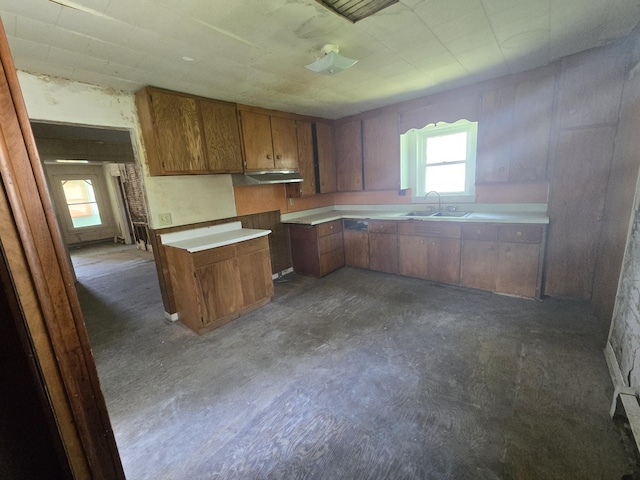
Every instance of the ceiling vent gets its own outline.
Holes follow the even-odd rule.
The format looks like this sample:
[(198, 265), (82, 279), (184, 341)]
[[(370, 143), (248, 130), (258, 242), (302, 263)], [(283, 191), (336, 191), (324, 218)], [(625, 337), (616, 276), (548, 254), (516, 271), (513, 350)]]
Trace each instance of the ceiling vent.
[(354, 23), (374, 14), (387, 7), (398, 2), (400, 0), (315, 0), (319, 3), (343, 17)]

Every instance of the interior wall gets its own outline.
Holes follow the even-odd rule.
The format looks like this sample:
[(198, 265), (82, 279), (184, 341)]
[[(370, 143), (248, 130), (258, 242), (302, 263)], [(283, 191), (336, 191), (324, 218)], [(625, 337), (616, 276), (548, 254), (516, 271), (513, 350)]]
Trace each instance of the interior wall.
[(227, 175), (182, 176), (170, 177), (149, 177), (144, 159), (144, 153), (133, 94), (115, 91), (110, 89), (43, 75), (34, 75), (26, 72), (18, 71), (18, 77), (30, 119), (40, 121), (126, 129), (131, 130), (133, 147), (141, 166), (150, 225), (155, 228), (167, 226), (160, 223), (158, 214), (170, 213), (172, 221), (171, 226), (183, 225), (234, 216), (236, 212), (231, 177)]

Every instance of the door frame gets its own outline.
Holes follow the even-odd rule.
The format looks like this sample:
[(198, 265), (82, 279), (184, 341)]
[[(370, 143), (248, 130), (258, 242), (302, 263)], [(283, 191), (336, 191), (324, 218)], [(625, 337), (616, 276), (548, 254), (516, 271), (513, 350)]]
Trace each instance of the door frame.
[(48, 395), (49, 406), (55, 419), (69, 465), (74, 478), (125, 479), (124, 474), (97, 374), (79, 302), (43, 169), (35, 146), (35, 142), (2, 22), (0, 21), (0, 169), (0, 246), (5, 257), (11, 281), (2, 286), (20, 304), (20, 312), (16, 320), (23, 323), (28, 334), (34, 360), (42, 373), (42, 386)]

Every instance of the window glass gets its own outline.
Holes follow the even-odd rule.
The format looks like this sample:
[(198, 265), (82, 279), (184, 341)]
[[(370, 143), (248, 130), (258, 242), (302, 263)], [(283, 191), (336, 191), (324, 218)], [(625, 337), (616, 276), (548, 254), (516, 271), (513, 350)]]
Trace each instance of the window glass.
[(465, 178), (466, 166), (463, 162), (449, 165), (439, 165), (426, 168), (425, 183), (425, 192), (432, 191), (446, 193), (465, 193)]
[(467, 153), (467, 132), (461, 132), (445, 135), (427, 137), (426, 146), (426, 164), (442, 163), (456, 161), (465, 161)]
[(76, 228), (101, 225), (102, 222), (91, 179), (84, 179), (80, 180), (63, 180), (62, 185), (67, 205), (72, 221), (73, 227)]

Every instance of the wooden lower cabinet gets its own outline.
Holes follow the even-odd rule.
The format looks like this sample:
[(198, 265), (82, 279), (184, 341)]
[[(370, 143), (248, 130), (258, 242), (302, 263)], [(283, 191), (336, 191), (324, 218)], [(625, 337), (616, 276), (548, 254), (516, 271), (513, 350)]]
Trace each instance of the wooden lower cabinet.
[(204, 333), (222, 325), (259, 306), (269, 302), (273, 294), (273, 288), (268, 240), (266, 236), (233, 244), (193, 253), (183, 249), (166, 246), (167, 261), (176, 301), (178, 317), (181, 322), (198, 334)]
[(399, 273), (398, 258), (398, 245), (397, 222), (393, 221), (370, 221), (368, 225), (369, 243), (369, 269), (394, 274)]
[(290, 225), (290, 234), (293, 269), (298, 273), (320, 277), (325, 275), (345, 265), (342, 223), (341, 219), (315, 226), (297, 225)]
[(462, 227), (461, 285), (502, 293), (533, 298), (540, 298), (541, 278), (541, 268), (544, 249), (545, 227), (540, 225), (515, 225), (467, 224)]
[(411, 236), (399, 235), (399, 273), (403, 275), (432, 280), (452, 284), (459, 284), (460, 258), (460, 240), (455, 238), (420, 236)]
[(399, 240), (399, 273), (403, 275), (432, 280), (452, 284), (458, 284), (460, 272), (460, 247), (461, 225), (448, 222), (402, 221), (398, 226)]
[(367, 231), (353, 230), (344, 230), (344, 243), (345, 261), (346, 265), (361, 268), (369, 269), (369, 234)]

